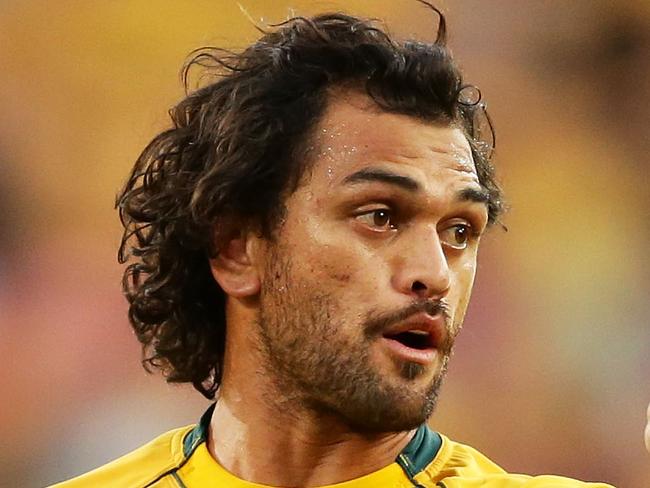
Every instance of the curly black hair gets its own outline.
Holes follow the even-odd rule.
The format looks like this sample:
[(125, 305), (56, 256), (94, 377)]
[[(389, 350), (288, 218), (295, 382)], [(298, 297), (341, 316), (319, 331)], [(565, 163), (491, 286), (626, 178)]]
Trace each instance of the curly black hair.
[(296, 17), (266, 30), (258, 41), (239, 53), (206, 47), (194, 52), (182, 70), (186, 88), (190, 69), (197, 66), (213, 77), (171, 109), (172, 127), (155, 136), (139, 157), (116, 203), (124, 231), (118, 254), (119, 263), (127, 263), (122, 285), (129, 304), (129, 319), (142, 348), (145, 369), (160, 368), (170, 382), (189, 382), (207, 398), (214, 398), (221, 380), (225, 342), (225, 294), (212, 277), (208, 259), (219, 252), (220, 239), (237, 228), (253, 229), (270, 239), (283, 209), (283, 200), (296, 189), (309, 162), (303, 155), (312, 131), (324, 111), (331, 88), (350, 86), (369, 95), (383, 111), (404, 114), (433, 123), (453, 124), (464, 129), (472, 149), (480, 183), (489, 193), (489, 223), (495, 223), (502, 209), (501, 192), (491, 163), (494, 134), (478, 90), (464, 84), (446, 46), (445, 18), (434, 6), (420, 0), (440, 16), (435, 42), (396, 41), (375, 22), (339, 13), (318, 15), (312, 18)]

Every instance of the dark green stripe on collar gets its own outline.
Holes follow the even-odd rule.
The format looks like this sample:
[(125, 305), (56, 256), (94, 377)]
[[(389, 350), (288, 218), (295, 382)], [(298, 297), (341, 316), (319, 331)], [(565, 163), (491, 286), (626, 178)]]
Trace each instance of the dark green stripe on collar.
[(207, 440), (210, 422), (216, 403), (213, 403), (202, 416), (198, 424), (190, 431), (186, 435), (183, 441), (183, 449), (184, 457), (187, 458), (191, 456), (194, 451), (199, 445)]
[(440, 434), (431, 430), (426, 424), (422, 424), (418, 429), (411, 440), (398, 456), (396, 461), (405, 472), (411, 481), (413, 481), (414, 476), (426, 468), (433, 460), (441, 448), (442, 440)]

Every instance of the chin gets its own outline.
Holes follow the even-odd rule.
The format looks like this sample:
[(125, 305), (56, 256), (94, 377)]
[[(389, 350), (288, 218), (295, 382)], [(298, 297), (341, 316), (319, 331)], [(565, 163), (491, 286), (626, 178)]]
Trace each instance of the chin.
[(339, 412), (351, 429), (357, 432), (372, 433), (402, 432), (412, 430), (418, 427), (429, 419), (435, 409), (444, 375), (444, 369), (432, 378), (427, 378), (430, 374), (427, 367), (417, 363), (408, 362), (402, 365), (399, 378), (386, 382), (382, 385), (377, 385), (373, 392), (368, 392), (367, 401), (357, 405), (352, 397)]
[(354, 431), (368, 434), (379, 433), (405, 432), (415, 429), (427, 421), (430, 417), (435, 407), (437, 399), (437, 395), (433, 398), (428, 399), (424, 402), (419, 402), (406, 405), (403, 403), (394, 405), (394, 408), (390, 411), (383, 410), (367, 411), (364, 417), (354, 419), (348, 423)]

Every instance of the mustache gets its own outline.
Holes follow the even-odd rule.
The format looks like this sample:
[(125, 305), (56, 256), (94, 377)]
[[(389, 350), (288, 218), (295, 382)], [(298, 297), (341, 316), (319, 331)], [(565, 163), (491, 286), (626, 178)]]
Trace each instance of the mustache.
[(364, 328), (364, 333), (367, 339), (380, 335), (388, 328), (413, 316), (420, 313), (425, 313), (431, 316), (442, 315), (444, 319), (447, 336), (451, 338), (451, 315), (448, 304), (441, 300), (429, 300), (421, 302), (416, 302), (400, 310), (382, 313), (378, 315), (367, 317)]

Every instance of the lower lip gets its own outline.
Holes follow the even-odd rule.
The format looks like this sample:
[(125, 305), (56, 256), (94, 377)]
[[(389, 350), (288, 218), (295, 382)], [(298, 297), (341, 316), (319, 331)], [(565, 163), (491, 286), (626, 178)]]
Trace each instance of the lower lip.
[(396, 340), (384, 337), (381, 339), (387, 348), (395, 355), (404, 360), (425, 364), (430, 364), (438, 357), (438, 350), (434, 348), (426, 349), (417, 349), (409, 347)]

